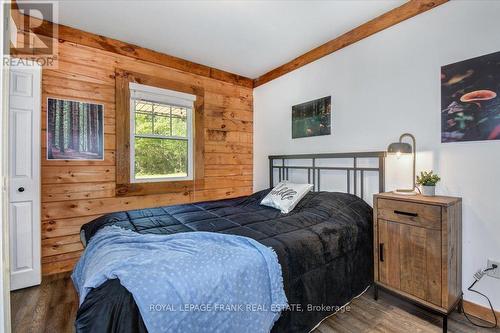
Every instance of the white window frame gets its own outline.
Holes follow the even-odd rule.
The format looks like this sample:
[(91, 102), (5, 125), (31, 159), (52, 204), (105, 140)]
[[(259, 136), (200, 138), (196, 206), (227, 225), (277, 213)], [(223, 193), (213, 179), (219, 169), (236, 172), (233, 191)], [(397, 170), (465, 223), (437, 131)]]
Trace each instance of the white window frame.
[[(196, 95), (189, 94), (131, 82), (129, 83), (130, 99), (130, 175), (130, 183), (137, 183), (160, 182), (174, 181), (193, 180), (193, 125), (193, 118), (194, 102), (196, 99)], [(166, 177), (150, 178), (144, 179), (135, 177), (135, 101), (139, 99), (156, 103), (172, 105), (186, 108), (187, 112), (187, 130), (188, 152), (188, 172), (186, 177)], [(151, 135), (151, 138), (170, 139), (182, 139), (179, 137), (155, 135)], [(182, 137), (183, 141), (186, 138)]]

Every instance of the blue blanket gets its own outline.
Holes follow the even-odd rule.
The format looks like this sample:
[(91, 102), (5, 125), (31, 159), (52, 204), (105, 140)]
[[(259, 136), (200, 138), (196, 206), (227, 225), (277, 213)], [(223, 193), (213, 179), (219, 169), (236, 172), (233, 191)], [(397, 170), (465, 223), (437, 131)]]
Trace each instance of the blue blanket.
[(249, 238), (238, 236), (204, 232), (193, 232), (168, 235), (140, 234), (117, 227), (105, 227), (92, 238), (74, 270), (72, 278), (79, 295), (80, 305), (91, 290), (103, 284), (106, 280), (118, 278), (123, 286), (131, 292), (138, 306), (145, 324), (150, 333), (159, 332), (269, 332), (287, 302), (282, 283), (281, 267), (273, 250)]

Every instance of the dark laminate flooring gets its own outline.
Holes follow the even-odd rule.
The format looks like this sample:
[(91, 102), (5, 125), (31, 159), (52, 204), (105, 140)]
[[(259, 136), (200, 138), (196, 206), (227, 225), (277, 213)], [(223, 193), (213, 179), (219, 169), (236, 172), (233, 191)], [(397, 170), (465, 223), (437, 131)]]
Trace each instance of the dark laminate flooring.
[[(348, 311), (328, 317), (313, 333), (331, 333), (335, 332), (344, 333), (377, 332), (436, 332), (441, 332), (441, 318), (419, 308), (401, 301), (393, 296), (381, 292), (379, 300), (374, 302), (370, 290), (352, 302)], [(78, 305), (77, 295), (74, 289), (70, 278), (66, 275), (47, 279), (39, 286), (19, 290), (11, 293), (12, 332), (30, 332), (37, 333), (48, 332), (53, 333), (74, 331), (73, 324)], [(454, 312), (449, 319), (449, 332), (465, 333), (474, 332), (491, 332), (500, 333), (500, 329), (480, 329), (469, 324), (461, 313)]]

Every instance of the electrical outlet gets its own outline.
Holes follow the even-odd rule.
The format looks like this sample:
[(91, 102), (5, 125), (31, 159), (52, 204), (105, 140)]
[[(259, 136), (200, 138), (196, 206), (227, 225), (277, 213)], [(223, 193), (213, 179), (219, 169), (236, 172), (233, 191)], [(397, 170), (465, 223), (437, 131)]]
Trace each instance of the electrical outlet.
[(487, 268), (492, 267), (492, 265), (496, 265), (497, 267), (496, 269), (488, 271), (486, 273), (488, 276), (500, 279), (500, 261), (495, 261), (491, 259), (488, 259), (488, 264)]

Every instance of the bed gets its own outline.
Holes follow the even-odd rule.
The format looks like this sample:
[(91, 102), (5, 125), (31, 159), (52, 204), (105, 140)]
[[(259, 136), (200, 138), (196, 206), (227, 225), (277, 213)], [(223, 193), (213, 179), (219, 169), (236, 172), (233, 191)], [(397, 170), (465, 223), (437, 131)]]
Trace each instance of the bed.
[[(238, 235), (248, 237), (274, 249), (282, 269), (284, 289), (290, 305), (273, 327), (272, 332), (308, 332), (326, 317), (366, 289), (373, 281), (372, 228), (372, 209), (362, 198), (370, 195), (365, 189), (365, 174), (371, 172), (377, 173), (378, 191), (383, 191), (384, 153), (378, 152), (358, 153), (269, 156), (270, 185), (288, 178), (295, 172), (304, 171), (315, 190), (305, 196), (291, 213), (283, 214), (278, 210), (259, 204), (270, 189), (257, 192), (249, 196), (231, 199), (119, 212), (108, 214), (82, 226), (81, 236), (84, 246), (102, 227), (114, 225), (140, 233), (169, 234), (194, 231), (205, 231)], [(115, 279), (106, 282), (89, 293), (79, 308), (75, 324), (77, 332), (148, 332), (132, 295)], [(320, 191), (325, 171), (346, 172), (346, 193)], [(350, 165), (337, 166), (325, 165), (324, 160), (352, 160)], [(360, 159), (375, 159), (378, 166), (359, 166)]]

